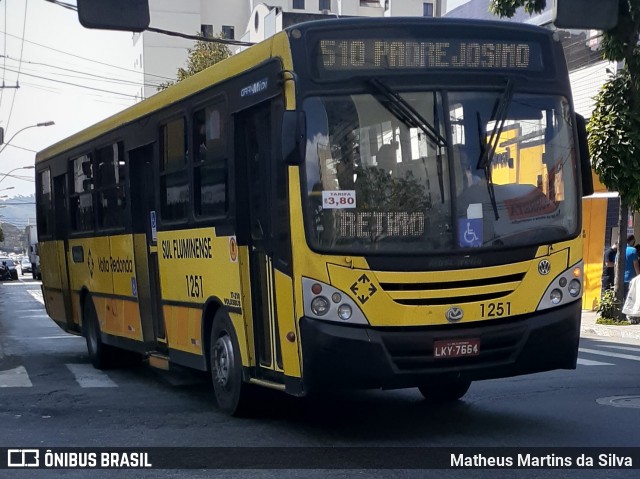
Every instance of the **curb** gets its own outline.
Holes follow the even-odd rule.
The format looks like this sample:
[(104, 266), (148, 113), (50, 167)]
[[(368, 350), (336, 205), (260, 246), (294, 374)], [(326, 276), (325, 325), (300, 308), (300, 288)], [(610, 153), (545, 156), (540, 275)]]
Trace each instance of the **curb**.
[[(587, 334), (608, 337), (618, 337), (632, 339), (640, 339), (640, 329), (632, 327), (634, 326), (614, 326), (596, 325), (594, 326), (589, 326), (581, 328), (581, 334)], [(626, 329), (628, 328), (632, 328), (634, 329)]]

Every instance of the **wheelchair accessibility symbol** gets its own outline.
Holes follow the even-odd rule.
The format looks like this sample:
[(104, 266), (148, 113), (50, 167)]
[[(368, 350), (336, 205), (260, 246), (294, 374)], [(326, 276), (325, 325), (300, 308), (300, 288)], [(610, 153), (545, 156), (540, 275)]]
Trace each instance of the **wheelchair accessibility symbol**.
[(478, 247), (482, 245), (483, 241), (483, 227), (482, 218), (475, 219), (460, 219), (458, 226), (459, 245), (462, 247)]

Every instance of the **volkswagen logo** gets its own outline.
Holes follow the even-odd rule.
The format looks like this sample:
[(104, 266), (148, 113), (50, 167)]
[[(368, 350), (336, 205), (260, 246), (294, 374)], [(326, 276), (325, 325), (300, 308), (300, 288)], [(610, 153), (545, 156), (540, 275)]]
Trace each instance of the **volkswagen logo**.
[(544, 275), (545, 275), (549, 274), (551, 270), (551, 266), (549, 261), (545, 259), (545, 260), (540, 261), (538, 265), (538, 270), (539, 274)]
[(463, 317), (464, 313), (462, 309), (456, 306), (452, 306), (452, 307), (448, 309), (445, 315), (448, 322), (453, 322), (451, 323), (460, 321)]

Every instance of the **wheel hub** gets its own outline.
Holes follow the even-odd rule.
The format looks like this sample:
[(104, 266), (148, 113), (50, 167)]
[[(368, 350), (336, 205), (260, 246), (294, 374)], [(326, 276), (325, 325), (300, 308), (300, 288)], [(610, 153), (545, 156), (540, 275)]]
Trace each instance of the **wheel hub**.
[(229, 335), (225, 335), (218, 338), (215, 344), (212, 352), (213, 360), (213, 366), (215, 373), (215, 381), (221, 386), (226, 387), (230, 380), (234, 361), (232, 344)]

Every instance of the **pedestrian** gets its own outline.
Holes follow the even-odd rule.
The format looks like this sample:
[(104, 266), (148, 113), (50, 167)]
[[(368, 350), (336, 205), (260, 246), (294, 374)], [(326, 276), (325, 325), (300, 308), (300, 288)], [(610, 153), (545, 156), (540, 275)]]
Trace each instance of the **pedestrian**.
[(613, 288), (615, 279), (615, 263), (617, 252), (617, 244), (613, 243), (610, 248), (607, 249), (604, 255), (604, 264), (602, 280), (602, 295), (608, 289)]
[(632, 234), (627, 237), (627, 244), (625, 258), (624, 287), (624, 295), (625, 299), (629, 290), (629, 284), (634, 277), (640, 274), (640, 265), (638, 261), (638, 253), (635, 247), (635, 236)]

